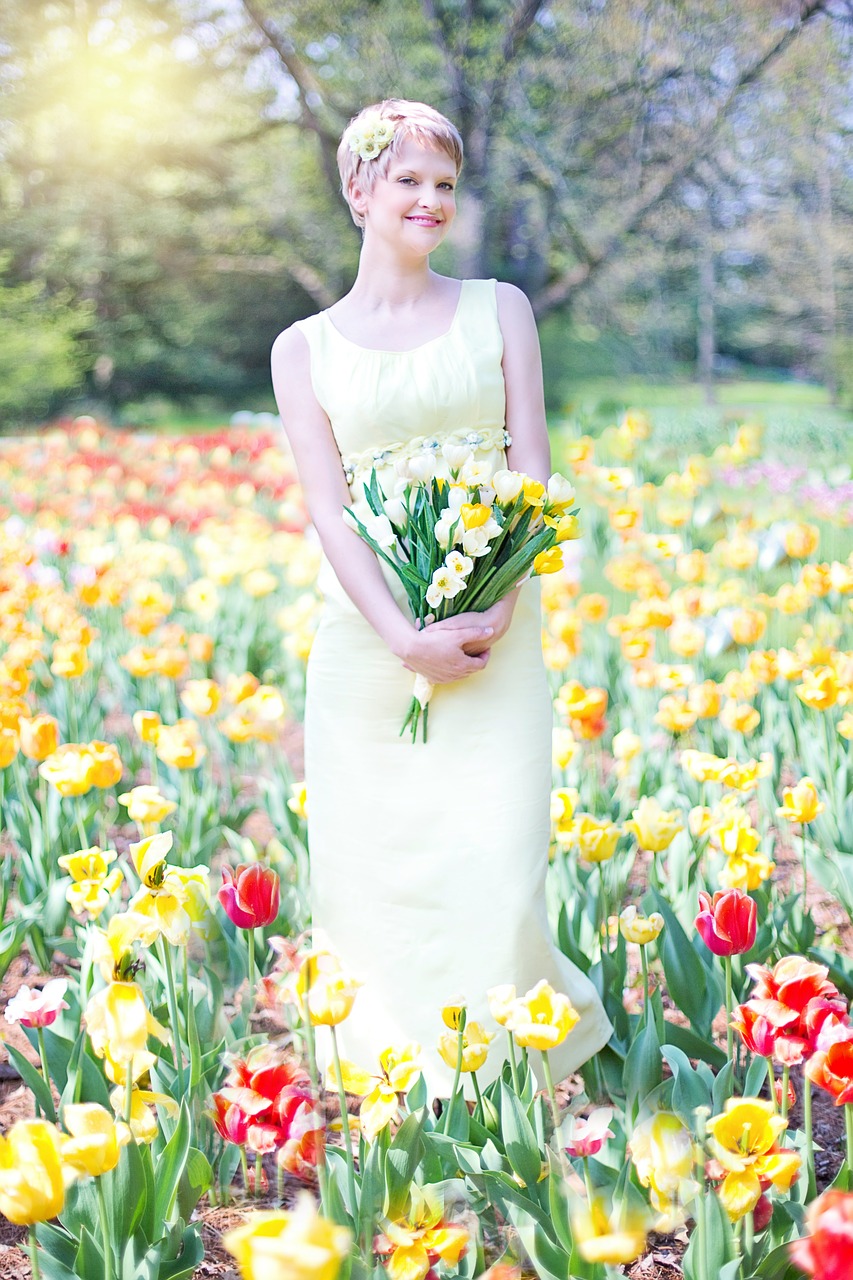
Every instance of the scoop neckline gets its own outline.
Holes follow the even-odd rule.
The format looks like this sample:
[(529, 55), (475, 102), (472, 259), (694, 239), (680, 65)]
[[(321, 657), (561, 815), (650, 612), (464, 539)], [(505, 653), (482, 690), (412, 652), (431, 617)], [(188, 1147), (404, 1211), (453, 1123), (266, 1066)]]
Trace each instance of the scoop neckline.
[(332, 321), (327, 310), (319, 312), (333, 333), (342, 341), (360, 351), (373, 354), (392, 355), (412, 354), (451, 336), (455, 329), (461, 313), (466, 286), (470, 282), (464, 279), (460, 281), (461, 287), (455, 311), (449, 329), (445, 332), (412, 348), (393, 350), (366, 347), (353, 341), (342, 334)]

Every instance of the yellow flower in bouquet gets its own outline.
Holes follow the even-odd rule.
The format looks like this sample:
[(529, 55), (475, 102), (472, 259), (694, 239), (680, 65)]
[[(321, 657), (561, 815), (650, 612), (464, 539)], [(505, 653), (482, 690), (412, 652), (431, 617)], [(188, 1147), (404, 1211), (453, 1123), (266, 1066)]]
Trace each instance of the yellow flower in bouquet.
[(524, 995), (514, 1001), (506, 1024), (520, 1046), (542, 1050), (550, 1050), (563, 1042), (581, 1017), (567, 995), (557, 992), (544, 978)]
[(677, 833), (683, 829), (680, 810), (665, 811), (655, 798), (644, 795), (628, 821), (624, 825), (625, 830), (634, 834), (640, 847), (647, 851), (655, 853), (663, 851), (668, 848)]

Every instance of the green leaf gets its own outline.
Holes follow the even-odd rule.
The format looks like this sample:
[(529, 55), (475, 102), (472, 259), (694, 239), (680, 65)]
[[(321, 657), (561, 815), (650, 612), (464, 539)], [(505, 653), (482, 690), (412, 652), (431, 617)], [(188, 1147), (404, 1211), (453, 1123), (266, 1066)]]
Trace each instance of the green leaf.
[(410, 1113), (418, 1112), (427, 1105), (428, 1100), (426, 1083), (423, 1074), (421, 1073), (415, 1083), (409, 1091), (407, 1097), (407, 1105)]
[(635, 1117), (647, 1095), (662, 1082), (662, 1063), (661, 1048), (655, 1018), (650, 1016), (648, 1023), (642, 1029), (632, 1044), (625, 1062), (625, 1081), (628, 1113)]
[(721, 1069), (725, 1065), (726, 1059), (725, 1052), (710, 1040), (701, 1036), (694, 1031), (667, 1021), (663, 1027), (663, 1033), (664, 1043), (674, 1045), (681, 1049), (689, 1058), (696, 1058), (717, 1069)]
[[(131, 1237), (141, 1221), (146, 1208), (146, 1202), (149, 1192), (139, 1145), (132, 1140), (121, 1151), (118, 1164), (112, 1174), (103, 1176), (103, 1186), (108, 1215), (113, 1235), (120, 1253), (124, 1250), (124, 1242)], [(153, 1181), (150, 1189), (153, 1196)]]
[(205, 1154), (197, 1148), (191, 1146), (182, 1175), (178, 1183), (177, 1204), (179, 1214), (182, 1219), (189, 1220), (203, 1194), (212, 1186), (213, 1174), (211, 1166)]
[(396, 1134), (387, 1153), (385, 1163), (385, 1177), (386, 1187), (383, 1211), (392, 1220), (399, 1218), (405, 1210), (409, 1195), (409, 1191), (415, 1172), (423, 1154), (424, 1142), (422, 1134), (424, 1114), (408, 1116)]
[(42, 1258), (46, 1253), (69, 1269), (73, 1268), (78, 1246), (76, 1239), (65, 1230), (46, 1222), (39, 1222), (36, 1227), (36, 1234), (38, 1242), (43, 1252)]
[(549, 1171), (548, 1189), (549, 1193), (549, 1209), (552, 1226), (558, 1242), (569, 1256), (574, 1246), (570, 1220), (566, 1184), (559, 1159), (553, 1152), (548, 1151)]
[(711, 1105), (711, 1090), (699, 1070), (694, 1068), (684, 1052), (675, 1046), (667, 1045), (661, 1049), (663, 1058), (669, 1065), (673, 1073), (674, 1081), (672, 1103), (675, 1110), (687, 1123), (691, 1122), (696, 1108)]
[(540, 1280), (566, 1280), (568, 1273), (568, 1258), (555, 1242), (550, 1237), (545, 1227), (540, 1223), (533, 1220), (528, 1214), (514, 1206), (510, 1206), (509, 1216), (530, 1259)]
[(533, 1187), (538, 1183), (541, 1172), (542, 1159), (534, 1132), (521, 1102), (512, 1091), (504, 1085), (501, 1090), (501, 1127), (506, 1153), (513, 1170), (526, 1187)]
[(204, 1259), (204, 1245), (197, 1224), (190, 1224), (184, 1228), (181, 1239), (180, 1251), (177, 1257), (161, 1260), (157, 1274), (157, 1280), (189, 1280)]
[(735, 1081), (733, 1064), (728, 1060), (715, 1079), (712, 1094), (712, 1108), (715, 1115), (723, 1111), (726, 1101), (733, 1094)]
[(56, 1122), (56, 1116), (52, 1094), (40, 1071), (31, 1064), (21, 1051), (7, 1041), (5, 1047), (11, 1060), (25, 1085), (32, 1091), (41, 1110), (51, 1121)]
[(758, 1097), (768, 1075), (768, 1061), (762, 1057), (754, 1057), (747, 1072), (744, 1087), (744, 1097)]
[(788, 1280), (788, 1277), (799, 1277), (802, 1273), (792, 1265), (790, 1253), (790, 1243), (785, 1243), (774, 1249), (764, 1257), (755, 1269), (754, 1275), (762, 1280)]
[(171, 1137), (156, 1162), (155, 1192), (155, 1220), (164, 1224), (168, 1223), (173, 1215), (179, 1182), (185, 1168), (190, 1148), (190, 1118), (185, 1098), (181, 1103), (177, 1125)]
[(79, 1246), (75, 1262), (75, 1269), (78, 1275), (84, 1277), (104, 1275), (104, 1256), (101, 1248), (85, 1225), (81, 1229)]
[[(449, 1102), (449, 1113), (446, 1128), (442, 1122), (442, 1132), (454, 1140), (467, 1142), (469, 1135), (469, 1124), (470, 1118), (467, 1106), (461, 1091)], [(444, 1113), (441, 1118), (444, 1122)]]

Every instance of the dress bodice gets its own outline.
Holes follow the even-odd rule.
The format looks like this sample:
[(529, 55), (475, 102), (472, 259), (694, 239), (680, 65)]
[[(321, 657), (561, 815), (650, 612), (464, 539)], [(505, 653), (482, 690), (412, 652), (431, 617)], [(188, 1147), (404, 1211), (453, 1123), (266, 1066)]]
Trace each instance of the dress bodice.
[(359, 500), (358, 481), (376, 467), (387, 493), (405, 473), (406, 463), (413, 459), (434, 459), (436, 475), (447, 474), (447, 456), (458, 458), (460, 448), (493, 469), (505, 464), (505, 389), (502, 368), (503, 343), (497, 312), (495, 280), (465, 280), (462, 285), (456, 312), (449, 331), (408, 351), (387, 351), (364, 348), (341, 335), (325, 311), (296, 323), (309, 343), (312, 383), (317, 400), (329, 418), (355, 501)]

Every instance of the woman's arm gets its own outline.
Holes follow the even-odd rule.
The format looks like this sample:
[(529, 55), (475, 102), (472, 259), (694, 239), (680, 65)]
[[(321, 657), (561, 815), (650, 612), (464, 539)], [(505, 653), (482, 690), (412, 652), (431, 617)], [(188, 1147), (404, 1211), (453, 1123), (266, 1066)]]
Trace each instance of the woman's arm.
[(306, 338), (297, 328), (285, 330), (275, 341), (271, 356), (273, 382), (282, 422), (294, 456), (305, 500), (325, 553), (347, 595), (393, 653), (410, 668), (436, 683), (459, 679), (485, 666), (489, 653), (465, 654), (463, 645), (476, 642), (486, 649), (491, 632), (488, 624), (480, 620), (451, 634), (417, 629), (400, 610), (389, 589), (374, 552), (343, 519), (343, 507), (352, 503), (329, 420), (315, 397), (310, 375), (310, 354)]

